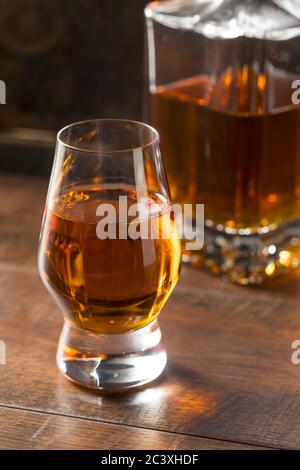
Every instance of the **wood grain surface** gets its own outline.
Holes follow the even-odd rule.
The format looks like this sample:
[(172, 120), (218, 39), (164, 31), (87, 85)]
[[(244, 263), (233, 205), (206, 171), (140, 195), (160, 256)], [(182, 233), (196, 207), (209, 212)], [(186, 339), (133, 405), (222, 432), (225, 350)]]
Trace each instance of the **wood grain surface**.
[(2, 431), (0, 437), (0, 449), (19, 449), (26, 450), (33, 449), (46, 450), (62, 450), (66, 449), (73, 450), (81, 449), (90, 450), (108, 450), (121, 449), (134, 450), (138, 449), (145, 450), (157, 449), (164, 450), (172, 449), (181, 450), (213, 450), (217, 448), (223, 450), (248, 450), (257, 449), (257, 447), (241, 445), (224, 441), (218, 441), (173, 433), (163, 432), (128, 426), (97, 422), (92, 420), (73, 418), (63, 416), (17, 409), (6, 409), (0, 407), (0, 427)]
[(7, 343), (7, 364), (0, 366), (0, 448), (103, 448), (210, 449), (262, 447), (293, 449), (300, 449), (300, 367), (291, 364), (291, 343), (300, 337), (300, 308), (299, 275), (260, 289), (249, 289), (231, 285), (192, 268), (184, 267), (179, 284), (163, 311), (160, 322), (169, 357), (167, 371), (161, 380), (149, 388), (121, 396), (105, 396), (81, 389), (66, 380), (57, 370), (55, 364), (55, 353), (63, 316), (41, 283), (36, 268), (36, 252), (47, 183), (43, 180), (3, 175), (0, 179), (0, 338)]

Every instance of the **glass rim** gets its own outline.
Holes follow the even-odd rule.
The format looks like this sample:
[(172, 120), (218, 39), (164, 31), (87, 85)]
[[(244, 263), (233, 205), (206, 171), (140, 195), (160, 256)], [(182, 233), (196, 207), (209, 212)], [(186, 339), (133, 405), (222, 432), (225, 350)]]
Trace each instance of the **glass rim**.
[[(160, 140), (159, 132), (152, 126), (141, 121), (127, 119), (117, 118), (93, 118), (91, 119), (83, 120), (72, 123), (67, 125), (58, 131), (57, 136), (57, 140), (59, 144), (71, 150), (75, 150), (83, 153), (94, 154), (115, 154), (135, 151), (133, 150), (144, 149), (155, 144), (159, 144)], [(62, 138), (62, 133), (74, 127), (90, 123), (102, 123), (100, 122), (124, 123), (128, 123), (136, 125), (142, 128), (147, 129), (151, 132), (153, 136), (149, 142), (143, 145), (139, 146), (133, 146), (125, 149), (105, 150), (99, 150), (83, 148), (75, 145), (66, 143)]]

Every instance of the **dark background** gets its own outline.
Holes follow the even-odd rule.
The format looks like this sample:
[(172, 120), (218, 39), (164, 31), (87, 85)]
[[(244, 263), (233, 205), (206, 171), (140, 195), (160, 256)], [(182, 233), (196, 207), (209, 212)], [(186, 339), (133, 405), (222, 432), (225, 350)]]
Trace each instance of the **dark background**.
[(0, 0), (0, 79), (5, 81), (7, 89), (7, 105), (0, 105), (0, 169), (33, 173), (48, 173), (52, 162), (54, 133), (62, 127), (72, 122), (93, 117), (123, 117), (141, 120), (142, 112), (143, 78), (143, 30), (144, 26), (143, 11), (146, 0)]

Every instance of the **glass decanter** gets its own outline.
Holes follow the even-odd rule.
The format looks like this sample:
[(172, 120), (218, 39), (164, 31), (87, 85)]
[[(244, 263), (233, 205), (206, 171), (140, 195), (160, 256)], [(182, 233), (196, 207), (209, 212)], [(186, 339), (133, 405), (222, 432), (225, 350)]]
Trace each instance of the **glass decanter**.
[(150, 3), (145, 10), (147, 29), (146, 67), (148, 100), (148, 115), (151, 122), (159, 131), (173, 199), (180, 203), (205, 204), (205, 247), (197, 253), (185, 252), (185, 258), (241, 285), (257, 284), (281, 274), (288, 273), (299, 266), (300, 260), (300, 0), (176, 0)]

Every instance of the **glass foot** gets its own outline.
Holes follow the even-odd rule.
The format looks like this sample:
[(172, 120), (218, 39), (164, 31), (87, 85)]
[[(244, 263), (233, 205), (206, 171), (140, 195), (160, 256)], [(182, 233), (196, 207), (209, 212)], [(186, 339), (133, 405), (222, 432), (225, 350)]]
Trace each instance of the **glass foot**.
[(249, 234), (245, 233), (235, 234), (226, 233), (223, 229), (218, 230), (216, 226), (205, 226), (205, 244), (203, 249), (199, 252), (185, 252), (183, 256), (183, 260), (197, 267), (201, 267), (209, 271), (233, 282), (242, 285), (260, 284), (265, 282), (278, 276), (285, 275), (300, 267), (300, 220), (299, 219), (280, 225), (275, 228), (270, 229), (266, 227), (259, 233), (255, 233)]
[(135, 331), (122, 334), (113, 334), (107, 335), (95, 333), (81, 329), (66, 322), (62, 331), (57, 353), (57, 362), (59, 370), (68, 378), (81, 386), (104, 391), (122, 391), (146, 384), (154, 380), (161, 374), (165, 367), (167, 359), (166, 351), (161, 343), (161, 330), (156, 320), (145, 327)]

